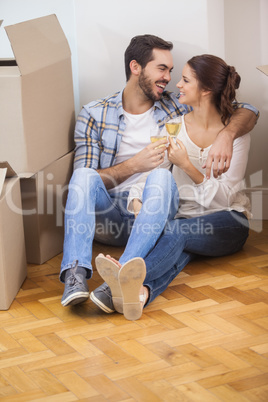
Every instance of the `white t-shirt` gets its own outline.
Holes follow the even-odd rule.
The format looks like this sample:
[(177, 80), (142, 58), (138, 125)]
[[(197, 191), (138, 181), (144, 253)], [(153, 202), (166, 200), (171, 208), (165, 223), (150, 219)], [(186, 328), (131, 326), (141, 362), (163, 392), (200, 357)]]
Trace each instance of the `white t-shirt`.
[[(153, 113), (154, 109), (153, 107), (144, 113), (136, 115), (131, 114), (124, 111), (124, 121), (126, 125), (121, 141), (119, 151), (114, 161), (113, 165), (116, 165), (132, 157), (146, 147), (150, 142), (150, 129), (156, 125)], [(123, 182), (109, 191), (109, 193), (112, 193), (120, 191), (128, 191), (131, 187), (139, 178), (143, 173), (138, 173), (133, 175)]]

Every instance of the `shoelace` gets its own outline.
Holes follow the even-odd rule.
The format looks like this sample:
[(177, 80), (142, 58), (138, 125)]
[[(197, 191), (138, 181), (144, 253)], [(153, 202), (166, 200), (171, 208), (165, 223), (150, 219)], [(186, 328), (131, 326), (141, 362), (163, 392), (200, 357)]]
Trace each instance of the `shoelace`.
[(106, 284), (103, 286), (103, 290), (106, 290), (104, 291), (109, 290), (110, 290), (108, 284)]
[(71, 286), (75, 286), (76, 284), (80, 284), (84, 285), (82, 280), (79, 275), (80, 274), (76, 274), (78, 265), (78, 260), (74, 260), (72, 264), (71, 271), (72, 271), (69, 277), (67, 278), (66, 283)]
[(77, 282), (78, 283), (83, 285), (83, 281), (81, 279), (77, 274), (76, 277), (74, 273), (70, 273), (72, 274), (67, 278), (67, 281), (66, 281), (68, 285), (73, 286), (75, 286)]

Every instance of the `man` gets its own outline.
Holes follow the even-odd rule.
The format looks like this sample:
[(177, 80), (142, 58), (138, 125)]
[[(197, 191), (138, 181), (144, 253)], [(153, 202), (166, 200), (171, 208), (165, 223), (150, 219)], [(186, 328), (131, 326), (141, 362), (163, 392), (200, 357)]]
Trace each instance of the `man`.
[[(61, 303), (65, 306), (72, 305), (85, 301), (89, 296), (87, 281), (92, 275), (91, 257), (93, 237), (105, 244), (121, 246), (126, 244), (135, 217), (126, 210), (126, 202), (129, 189), (142, 173), (151, 170), (161, 164), (164, 157), (165, 147), (160, 148), (150, 143), (150, 128), (158, 125), (160, 130), (164, 125), (165, 120), (190, 111), (188, 107), (179, 103), (178, 98), (174, 93), (166, 92), (165, 89), (170, 80), (173, 63), (171, 52), (173, 44), (153, 35), (141, 35), (133, 38), (125, 52), (125, 66), (127, 83), (124, 90), (104, 99), (90, 103), (83, 108), (78, 117), (75, 132), (76, 149), (75, 153), (74, 172), (70, 183), (65, 215), (65, 237), (60, 279), (66, 285)], [(255, 125), (258, 112), (250, 105), (240, 104), (227, 127), (221, 131), (212, 147), (206, 163), (206, 175), (210, 175), (211, 167), (213, 162), (213, 173), (216, 177), (229, 168), (232, 152), (232, 145), (235, 138), (249, 132)], [(110, 291), (107, 285), (103, 285), (90, 294), (91, 299), (106, 312), (113, 312), (113, 306), (109, 307)], [(161, 140), (162, 145), (167, 140)]]

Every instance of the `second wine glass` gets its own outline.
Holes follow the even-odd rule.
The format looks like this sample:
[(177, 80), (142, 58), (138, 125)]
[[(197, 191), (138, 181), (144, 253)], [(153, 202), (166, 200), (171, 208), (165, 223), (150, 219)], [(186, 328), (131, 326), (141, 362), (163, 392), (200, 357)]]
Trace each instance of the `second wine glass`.
[(165, 126), (166, 130), (170, 136), (172, 138), (175, 140), (180, 131), (182, 123), (181, 115), (171, 120), (169, 120), (165, 122)]

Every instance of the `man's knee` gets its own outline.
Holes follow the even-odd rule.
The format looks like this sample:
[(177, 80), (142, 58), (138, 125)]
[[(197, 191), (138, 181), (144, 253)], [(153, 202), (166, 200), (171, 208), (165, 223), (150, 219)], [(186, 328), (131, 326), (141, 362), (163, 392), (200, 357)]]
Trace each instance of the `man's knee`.
[(156, 169), (148, 176), (143, 196), (144, 198), (153, 197), (157, 197), (158, 200), (162, 200), (162, 202), (169, 202), (169, 200), (176, 198), (176, 204), (175, 208), (177, 209), (178, 205), (178, 199), (179, 197), (176, 183), (170, 171), (166, 169)]
[(88, 182), (94, 180), (92, 181), (97, 181), (101, 180), (99, 173), (95, 170), (91, 168), (78, 168), (73, 171), (73, 172), (71, 180), (71, 183), (78, 185), (83, 186)]
[(159, 168), (161, 169), (154, 169), (149, 175), (147, 180), (150, 182), (152, 182), (160, 184), (161, 183), (165, 184), (171, 182), (173, 178), (172, 173), (167, 169)]

